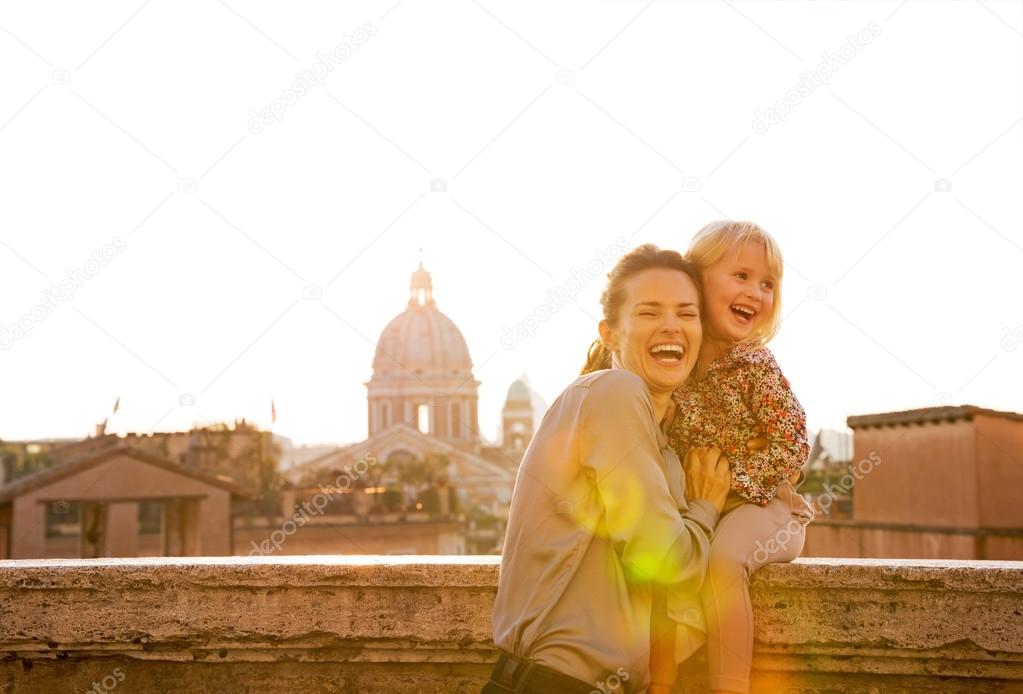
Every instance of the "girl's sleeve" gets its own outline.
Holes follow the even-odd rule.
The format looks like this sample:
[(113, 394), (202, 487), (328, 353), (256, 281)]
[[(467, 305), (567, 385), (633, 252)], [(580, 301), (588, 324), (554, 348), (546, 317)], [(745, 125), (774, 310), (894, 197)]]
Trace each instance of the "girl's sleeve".
[(809, 455), (805, 412), (793, 393), (788, 381), (773, 360), (768, 363), (752, 364), (743, 369), (747, 382), (747, 406), (762, 428), (767, 444), (765, 449), (757, 451), (746, 451), (741, 454), (744, 463), (732, 473), (741, 479), (736, 480), (747, 492), (744, 496), (753, 503), (765, 505), (774, 497), (780, 484), (803, 467)]
[(684, 458), (687, 446), (682, 435), (682, 429), (679, 416), (682, 410), (682, 404), (678, 395), (673, 393), (672, 398), (675, 409), (667, 432), (666, 439), (669, 445), (676, 454), (681, 462)]

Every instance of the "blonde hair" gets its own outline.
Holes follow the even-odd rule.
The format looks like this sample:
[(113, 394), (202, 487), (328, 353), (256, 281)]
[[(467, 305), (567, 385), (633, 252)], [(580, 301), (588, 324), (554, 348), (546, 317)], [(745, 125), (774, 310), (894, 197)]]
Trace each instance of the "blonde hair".
[(766, 257), (767, 265), (776, 278), (775, 296), (772, 309), (761, 327), (750, 336), (747, 341), (763, 345), (770, 341), (778, 332), (781, 322), (781, 283), (784, 265), (780, 247), (772, 236), (758, 225), (750, 221), (720, 220), (705, 225), (694, 236), (685, 257), (695, 265), (702, 276), (706, 269), (723, 258), (730, 250), (747, 241), (752, 241), (762, 244)]

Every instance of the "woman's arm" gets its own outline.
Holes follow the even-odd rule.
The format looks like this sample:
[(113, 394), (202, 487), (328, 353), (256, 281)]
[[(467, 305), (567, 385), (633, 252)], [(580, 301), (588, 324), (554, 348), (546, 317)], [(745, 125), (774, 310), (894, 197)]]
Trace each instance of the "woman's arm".
[(718, 509), (708, 500), (694, 500), (682, 515), (669, 491), (664, 472), (664, 459), (658, 446), (652, 405), (645, 384), (636, 374), (615, 369), (593, 381), (580, 414), (580, 463), (589, 473), (602, 503), (606, 528), (630, 578), (638, 581), (660, 583), (668, 590), (700, 586), (706, 572), (711, 536), (718, 517)]

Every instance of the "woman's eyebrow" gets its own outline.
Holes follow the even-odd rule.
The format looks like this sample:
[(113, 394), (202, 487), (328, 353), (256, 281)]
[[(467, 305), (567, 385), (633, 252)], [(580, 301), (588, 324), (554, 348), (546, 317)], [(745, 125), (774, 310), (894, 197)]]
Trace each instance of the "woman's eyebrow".
[[(644, 302), (640, 302), (636, 304), (636, 308), (650, 306), (648, 307), (662, 308), (663, 306), (662, 302), (652, 301), (648, 301)], [(699, 305), (694, 302), (679, 302), (675, 307), (695, 307)]]

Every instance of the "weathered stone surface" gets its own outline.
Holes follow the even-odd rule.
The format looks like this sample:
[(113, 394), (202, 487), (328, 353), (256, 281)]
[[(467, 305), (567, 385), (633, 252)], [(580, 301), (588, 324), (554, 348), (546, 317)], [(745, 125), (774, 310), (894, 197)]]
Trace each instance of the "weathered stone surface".
[[(321, 557), (239, 557), (172, 559), (33, 560), (0, 562), (0, 694), (90, 690), (94, 682), (113, 684), (118, 692), (479, 692), (495, 655), (490, 638), (490, 613), (496, 589), (499, 557)], [(768, 567), (754, 577), (752, 591), (757, 618), (754, 692), (1023, 692), (1023, 563), (815, 559)], [(678, 692), (702, 692), (702, 652), (685, 666)]]

